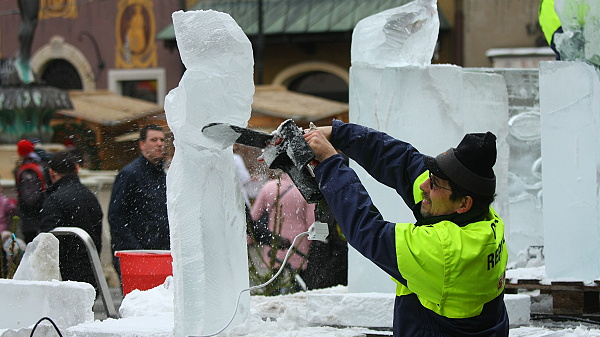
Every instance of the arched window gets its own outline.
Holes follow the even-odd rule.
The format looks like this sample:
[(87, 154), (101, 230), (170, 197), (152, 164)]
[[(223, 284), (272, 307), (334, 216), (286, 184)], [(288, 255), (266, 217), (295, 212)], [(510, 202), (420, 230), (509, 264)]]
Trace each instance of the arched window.
[(289, 90), (304, 93), (341, 102), (348, 103), (348, 84), (341, 78), (331, 73), (319, 71), (314, 71), (301, 74), (287, 84)]
[(62, 59), (55, 59), (50, 61), (49, 61), (42, 74), (41, 78), (45, 84), (65, 90), (82, 90), (83, 87), (81, 79), (77, 71), (73, 65), (67, 61)]

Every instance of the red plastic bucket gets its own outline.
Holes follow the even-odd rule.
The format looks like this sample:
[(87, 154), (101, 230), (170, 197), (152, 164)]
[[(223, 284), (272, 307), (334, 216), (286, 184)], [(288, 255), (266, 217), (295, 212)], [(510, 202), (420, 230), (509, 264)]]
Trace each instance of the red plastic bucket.
[(122, 289), (124, 296), (135, 289), (144, 290), (151, 289), (164, 283), (165, 279), (172, 274), (172, 257), (170, 251), (166, 250), (127, 250), (114, 252), (119, 259), (120, 264)]

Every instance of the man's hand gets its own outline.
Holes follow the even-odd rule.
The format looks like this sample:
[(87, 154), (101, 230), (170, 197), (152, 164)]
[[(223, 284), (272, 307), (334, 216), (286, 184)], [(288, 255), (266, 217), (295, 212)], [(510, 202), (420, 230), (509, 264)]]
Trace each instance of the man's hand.
[(320, 162), (338, 153), (328, 139), (331, 137), (332, 127), (328, 126), (326, 127), (319, 127), (315, 130), (306, 130), (307, 133), (304, 134), (304, 138), (315, 153), (316, 159)]

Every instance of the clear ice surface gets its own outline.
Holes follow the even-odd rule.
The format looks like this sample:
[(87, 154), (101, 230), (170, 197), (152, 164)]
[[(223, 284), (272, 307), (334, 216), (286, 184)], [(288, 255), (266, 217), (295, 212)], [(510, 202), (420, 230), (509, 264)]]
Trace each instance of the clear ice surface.
[(509, 254), (509, 266), (524, 267), (531, 263), (536, 264), (540, 262), (536, 260), (541, 254), (540, 249), (543, 245), (542, 206), (541, 141), (541, 131), (539, 107), (539, 69), (466, 68), (466, 71), (474, 72), (493, 73), (501, 75), (505, 79), (508, 95), (508, 133), (506, 137), (506, 142), (509, 147), (508, 174), (508, 206), (509, 212), (501, 214), (506, 226), (505, 237), (511, 243), (507, 246)]
[(600, 83), (597, 70), (592, 66), (583, 62), (541, 62), (540, 67), (540, 82), (541, 140), (544, 190), (543, 205), (544, 254), (546, 258), (546, 274), (552, 280), (594, 281), (600, 277), (600, 255), (598, 251), (600, 244), (600, 183), (600, 138), (597, 115), (600, 110)]
[(16, 280), (44, 281), (59, 280), (61, 279), (59, 267), (59, 241), (53, 234), (47, 233), (41, 233), (36, 236), (32, 242), (28, 244), (22, 260), (17, 269), (13, 278)]
[[(175, 153), (167, 175), (167, 201), (171, 238), (171, 249), (173, 257), (175, 336), (211, 334), (224, 327), (233, 314), (238, 294), (249, 285), (245, 224), (244, 199), (239, 185), (232, 153), (233, 138), (227, 137), (217, 142), (201, 133), (202, 128), (211, 123), (219, 122), (245, 127), (249, 118), (254, 90), (252, 49), (249, 40), (234, 20), (227, 14), (209, 10), (201, 11), (176, 12), (172, 14), (176, 38), (182, 60), (187, 68), (177, 88), (170, 91), (165, 100), (167, 122), (174, 135)], [(242, 297), (232, 327), (244, 321), (249, 312), (249, 295), (246, 291)]]
[[(392, 67), (382, 68), (366, 64), (353, 64), (350, 70), (350, 121), (386, 132), (392, 136), (411, 143), (421, 152), (430, 155), (436, 155), (458, 144), (466, 133), (491, 131), (497, 136), (498, 159), (494, 169), (498, 180), (496, 201), (493, 208), (508, 221), (507, 179), (508, 169), (508, 146), (505, 141), (508, 130), (508, 104), (506, 84), (501, 75), (468, 72), (457, 66), (443, 65)], [(350, 292), (394, 292), (394, 285), (387, 275), (355, 251), (351, 250), (349, 260), (348, 288)], [(415, 217), (396, 192), (378, 183), (357, 165), (352, 164), (377, 207), (388, 222), (413, 222)]]
[(405, 66), (409, 65), (422, 66), (429, 65), (433, 56), (439, 31), (439, 20), (436, 0), (416, 0), (399, 7), (390, 9), (363, 19), (357, 24), (353, 32), (351, 51), (351, 58), (352, 64), (366, 63), (375, 66), (385, 67), (390, 66)]

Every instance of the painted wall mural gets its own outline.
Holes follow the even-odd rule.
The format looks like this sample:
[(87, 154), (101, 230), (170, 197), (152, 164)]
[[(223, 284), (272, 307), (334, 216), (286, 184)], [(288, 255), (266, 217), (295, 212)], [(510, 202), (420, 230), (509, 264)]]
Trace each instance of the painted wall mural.
[(157, 55), (154, 37), (156, 32), (155, 19), (153, 8), (153, 4), (151, 0), (121, 0), (118, 4), (116, 23), (116, 49), (115, 68), (144, 68), (157, 66)]
[(39, 19), (63, 18), (67, 18), (74, 19), (78, 17), (77, 0), (41, 0), (41, 5), (39, 15)]

